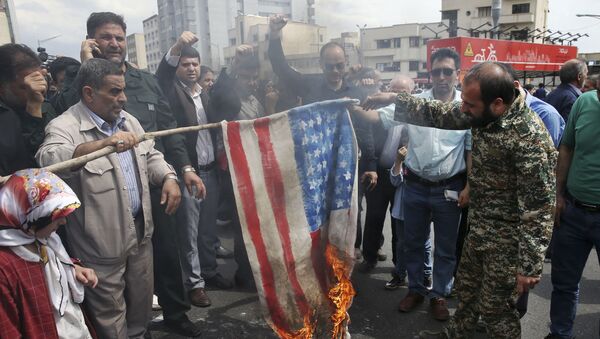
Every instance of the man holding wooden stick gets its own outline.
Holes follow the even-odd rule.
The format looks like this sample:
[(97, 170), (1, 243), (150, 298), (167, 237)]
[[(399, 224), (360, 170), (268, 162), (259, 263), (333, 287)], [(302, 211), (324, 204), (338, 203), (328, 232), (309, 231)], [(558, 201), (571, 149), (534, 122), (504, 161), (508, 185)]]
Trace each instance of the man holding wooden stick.
[(162, 186), (161, 204), (165, 205), (167, 214), (173, 214), (180, 203), (181, 194), (175, 172), (155, 148), (152, 140), (141, 142), (137, 136), (144, 132), (138, 120), (122, 109), (127, 99), (124, 93), (125, 83), (123, 72), (117, 65), (106, 60), (97, 58), (85, 61), (79, 71), (76, 83), (81, 100), (49, 124), (46, 129), (46, 138), (35, 156), (39, 163), (44, 166), (85, 155), (109, 146), (116, 147), (116, 152), (89, 162), (78, 169), (66, 170), (58, 173), (74, 190), (82, 202), (82, 207), (68, 219), (67, 234), (72, 254), (80, 258), (85, 265), (94, 269), (102, 283), (95, 289), (86, 290), (86, 307), (99, 336), (105, 338), (143, 338), (150, 318), (153, 289), (153, 266), (151, 238), (153, 231), (149, 184)]

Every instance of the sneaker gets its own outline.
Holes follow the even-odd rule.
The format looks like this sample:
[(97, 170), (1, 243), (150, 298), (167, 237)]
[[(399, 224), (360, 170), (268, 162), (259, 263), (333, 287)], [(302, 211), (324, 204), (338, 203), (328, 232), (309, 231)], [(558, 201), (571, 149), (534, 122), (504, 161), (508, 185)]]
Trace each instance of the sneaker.
[(433, 289), (432, 288), (432, 276), (425, 276), (423, 284), (424, 284), (425, 288), (427, 288), (429, 290)]
[(405, 279), (403, 278), (399, 278), (394, 276), (392, 279), (385, 284), (385, 289), (388, 290), (395, 290), (401, 287), (407, 286), (407, 283)]
[(387, 255), (384, 253), (383, 252), (381, 248), (380, 248), (377, 253), (377, 261), (386, 261), (387, 259)]
[(433, 318), (439, 321), (446, 321), (449, 319), (450, 315), (448, 310), (447, 301), (443, 298), (435, 297), (430, 299), (430, 308)]

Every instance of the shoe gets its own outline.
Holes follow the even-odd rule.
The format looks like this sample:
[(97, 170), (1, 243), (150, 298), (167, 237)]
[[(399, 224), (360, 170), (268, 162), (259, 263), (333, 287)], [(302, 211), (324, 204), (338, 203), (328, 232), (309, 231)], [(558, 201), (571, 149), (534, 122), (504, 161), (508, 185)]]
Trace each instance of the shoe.
[(424, 296), (421, 295), (415, 292), (409, 292), (400, 302), (398, 308), (399, 312), (410, 312), (424, 301)]
[(377, 253), (377, 260), (380, 261), (386, 261), (387, 259), (387, 255), (383, 253), (382, 249), (379, 249)]
[(431, 290), (432, 288), (432, 277), (430, 276), (425, 276), (423, 284), (428, 290)]
[(447, 334), (443, 331), (433, 331), (426, 330), (419, 332), (419, 339), (447, 339), (449, 338)]
[(191, 304), (198, 307), (206, 307), (211, 306), (211, 302), (209, 298), (204, 289), (205, 288), (194, 288), (196, 289), (192, 289), (189, 293), (189, 296)]
[(219, 246), (215, 248), (216, 253), (216, 257), (219, 258), (226, 259), (233, 258), (234, 254), (233, 251), (230, 250), (222, 246)]
[(449, 319), (450, 315), (448, 310), (447, 303), (446, 299), (437, 297), (435, 297), (430, 299), (430, 308), (433, 318), (439, 321), (446, 321)]
[(171, 330), (177, 334), (186, 337), (199, 337), (201, 334), (201, 328), (192, 322), (185, 315), (180, 319), (164, 319), (163, 324), (170, 330)]
[(377, 261), (369, 261), (365, 259), (358, 267), (358, 270), (363, 273), (370, 273), (377, 265)]
[(218, 273), (213, 276), (213, 277), (208, 278), (204, 278), (206, 285), (220, 289), (229, 289), (233, 288), (233, 283), (232, 281), (225, 278), (219, 273)]
[(406, 286), (407, 286), (407, 283), (405, 279), (403, 278), (399, 278), (394, 276), (392, 279), (385, 284), (385, 289), (388, 290), (395, 290), (401, 287)]
[(361, 248), (355, 248), (355, 259), (356, 261), (360, 261), (363, 258), (362, 253), (360, 249)]

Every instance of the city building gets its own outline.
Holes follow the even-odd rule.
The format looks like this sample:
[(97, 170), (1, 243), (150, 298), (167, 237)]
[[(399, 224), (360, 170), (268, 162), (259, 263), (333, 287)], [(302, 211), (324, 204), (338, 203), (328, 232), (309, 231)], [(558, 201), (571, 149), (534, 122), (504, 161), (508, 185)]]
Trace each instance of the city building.
[[(241, 15), (260, 15), (266, 17), (275, 14), (282, 14), (295, 21), (314, 22), (314, 0), (195, 0), (157, 0), (160, 32), (160, 49), (164, 54), (183, 31), (187, 30), (193, 32), (199, 37), (199, 42), (194, 46), (199, 50), (203, 63), (217, 69), (224, 64), (224, 58), (222, 50), (229, 45), (229, 30), (236, 25), (236, 16)], [(247, 36), (246, 32), (242, 31), (240, 36)]]
[(373, 28), (360, 28), (360, 63), (365, 67), (374, 68), (381, 73), (383, 81), (390, 81), (395, 75), (404, 74), (414, 79), (418, 82), (428, 82), (427, 47), (427, 40), (435, 38), (445, 38), (449, 36), (439, 22), (422, 24), (416, 23), (402, 24), (390, 26)]
[(163, 55), (161, 51), (160, 45), (159, 22), (158, 15), (153, 15), (143, 21), (143, 26), (145, 45), (147, 68), (148, 72), (155, 73), (158, 68), (158, 66)]
[(138, 33), (134, 33), (126, 36), (126, 47), (128, 59), (129, 62), (135, 64), (140, 69), (147, 69), (148, 65), (147, 61), (144, 34)]
[[(497, 2), (500, 6), (497, 29), (501, 39), (522, 40), (543, 43), (543, 38), (550, 34), (546, 31), (549, 8), (549, 0), (503, 0)], [(473, 0), (469, 1), (459, 0), (442, 0), (441, 20), (447, 20), (451, 37), (457, 36), (490, 37), (489, 32), (494, 24), (494, 12), (492, 8), (492, 0)]]
[(348, 65), (355, 65), (360, 63), (360, 37), (358, 32), (342, 32), (339, 38), (335, 38), (331, 39), (332, 42), (336, 42), (343, 46), (347, 57)]
[(12, 0), (0, 0), (0, 45), (8, 43), (15, 43), (19, 41), (17, 29), (18, 26), (16, 21), (15, 12), (15, 8)]
[[(286, 58), (290, 66), (302, 73), (307, 74), (316, 73), (320, 73), (319, 54), (320, 48), (326, 43), (327, 29), (322, 26), (293, 21), (289, 21), (282, 31), (282, 44)], [(229, 30), (228, 40), (229, 39), (228, 45), (224, 50), (224, 58), (226, 65), (230, 65), (235, 55), (236, 47), (243, 43), (254, 46), (255, 54), (259, 57), (261, 68), (260, 75), (264, 80), (272, 74), (272, 70), (268, 54), (268, 36), (269, 30), (268, 17), (249, 15), (241, 15), (235, 18), (236, 26)]]

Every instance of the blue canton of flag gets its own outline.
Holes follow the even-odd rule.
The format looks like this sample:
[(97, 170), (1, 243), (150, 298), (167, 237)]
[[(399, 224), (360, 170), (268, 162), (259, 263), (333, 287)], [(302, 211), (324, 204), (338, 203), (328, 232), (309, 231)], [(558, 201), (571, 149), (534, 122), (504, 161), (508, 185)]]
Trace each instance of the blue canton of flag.
[(354, 155), (356, 151), (353, 141), (353, 131), (349, 116), (344, 105), (340, 105), (336, 111), (332, 111), (330, 106), (325, 110), (320, 104), (310, 106), (309, 110), (291, 110), (288, 115), (294, 143), (296, 164), (303, 193), (304, 206), (311, 232), (318, 230), (324, 223), (332, 210), (346, 209), (350, 207), (356, 166)]

